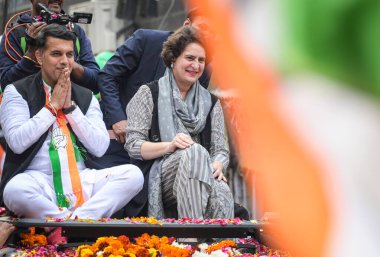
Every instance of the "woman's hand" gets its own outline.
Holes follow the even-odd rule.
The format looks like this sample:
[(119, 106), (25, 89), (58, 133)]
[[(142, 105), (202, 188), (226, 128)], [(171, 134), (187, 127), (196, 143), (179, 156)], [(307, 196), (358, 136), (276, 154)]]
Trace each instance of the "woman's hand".
[(178, 147), (180, 149), (184, 149), (190, 147), (194, 142), (190, 136), (183, 133), (178, 133), (170, 143), (168, 146), (168, 150), (167, 153), (171, 153), (175, 151)]
[(218, 181), (224, 180), (222, 181), (227, 182), (227, 180), (224, 175), (223, 172), (223, 168), (224, 170), (223, 164), (219, 161), (214, 161), (212, 164), (213, 171), (213, 175), (215, 179), (218, 179)]

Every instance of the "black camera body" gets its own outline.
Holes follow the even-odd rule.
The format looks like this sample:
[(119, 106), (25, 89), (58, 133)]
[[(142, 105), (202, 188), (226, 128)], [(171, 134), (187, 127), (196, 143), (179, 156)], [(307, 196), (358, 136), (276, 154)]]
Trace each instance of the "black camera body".
[(55, 24), (66, 25), (70, 22), (85, 24), (90, 24), (92, 20), (92, 13), (80, 13), (74, 12), (73, 16), (66, 14), (61, 14), (63, 13), (58, 14), (54, 12), (49, 9), (44, 5), (40, 3), (38, 3), (38, 7), (40, 10), (40, 15), (33, 18), (34, 22), (44, 22), (48, 24), (57, 23)]

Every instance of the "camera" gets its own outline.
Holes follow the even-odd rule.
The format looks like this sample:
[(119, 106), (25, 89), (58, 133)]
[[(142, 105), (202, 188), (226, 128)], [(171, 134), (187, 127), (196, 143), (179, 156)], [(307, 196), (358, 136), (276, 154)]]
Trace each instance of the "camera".
[(58, 14), (54, 12), (49, 9), (44, 5), (40, 3), (38, 3), (38, 7), (40, 11), (40, 15), (33, 18), (34, 22), (44, 22), (48, 24), (56, 23), (62, 25), (67, 25), (69, 22), (85, 24), (90, 24), (92, 20), (92, 13), (80, 13), (74, 12), (73, 16), (66, 14), (61, 14), (63, 13)]

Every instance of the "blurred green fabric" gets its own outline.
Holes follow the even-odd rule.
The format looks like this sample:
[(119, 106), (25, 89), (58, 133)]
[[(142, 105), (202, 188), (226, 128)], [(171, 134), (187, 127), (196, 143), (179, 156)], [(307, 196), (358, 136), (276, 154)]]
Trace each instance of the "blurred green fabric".
[(287, 72), (291, 72), (303, 70), (314, 70), (327, 75), (335, 79), (343, 81), (352, 86), (363, 90), (380, 98), (380, 49), (379, 45), (380, 39), (380, 0), (320, 0), (316, 1), (294, 0), (281, 0), (287, 24), (287, 29), (285, 33), (284, 56), (282, 64)]
[(97, 54), (95, 58), (98, 65), (99, 65), (100, 69), (102, 69), (108, 60), (112, 57), (114, 53), (110, 51), (104, 51)]

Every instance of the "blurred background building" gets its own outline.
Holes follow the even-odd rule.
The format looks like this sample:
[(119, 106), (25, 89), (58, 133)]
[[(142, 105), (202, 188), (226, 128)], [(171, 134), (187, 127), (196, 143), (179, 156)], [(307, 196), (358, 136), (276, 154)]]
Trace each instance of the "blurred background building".
[(65, 3), (66, 9), (70, 14), (74, 12), (88, 12), (93, 13), (93, 20), (92, 24), (84, 25), (86, 31), (92, 42), (93, 52), (96, 53), (107, 50), (115, 50), (117, 46), (121, 44), (134, 31), (139, 28), (146, 28), (168, 30), (173, 30), (179, 27), (183, 22), (186, 15), (184, 6), (182, 0), (103, 0), (81, 1), (67, 0)]
[[(147, 28), (167, 30), (173, 30), (179, 27), (183, 22), (186, 16), (184, 4), (182, 0), (64, 0), (64, 10), (71, 15), (75, 12), (82, 12), (93, 13), (93, 19), (91, 24), (87, 25), (82, 25), (86, 32), (92, 43), (93, 51), (96, 54), (105, 50), (113, 51), (119, 45), (134, 31), (139, 28)], [(21, 11), (30, 9), (31, 4), (29, 0), (0, 0), (0, 7), (1, 32), (3, 32), (7, 20), (13, 15)]]

